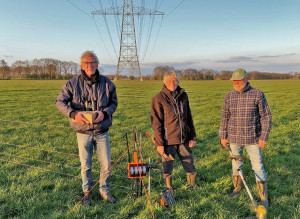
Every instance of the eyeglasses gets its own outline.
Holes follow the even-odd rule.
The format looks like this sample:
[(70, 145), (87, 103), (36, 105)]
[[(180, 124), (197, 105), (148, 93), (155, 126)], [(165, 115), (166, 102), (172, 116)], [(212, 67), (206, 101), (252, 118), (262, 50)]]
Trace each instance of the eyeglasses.
[(93, 65), (97, 64), (97, 62), (83, 62), (84, 65)]

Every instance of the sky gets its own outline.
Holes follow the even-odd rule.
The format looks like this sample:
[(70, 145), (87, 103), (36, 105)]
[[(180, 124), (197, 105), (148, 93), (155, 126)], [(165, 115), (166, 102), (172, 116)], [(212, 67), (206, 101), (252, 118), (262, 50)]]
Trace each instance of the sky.
[[(138, 46), (138, 54), (143, 75), (153, 73), (153, 67), (160, 65), (169, 65), (177, 69), (196, 68), (194, 69), (233, 70), (240, 68), (244, 68), (248, 71), (274, 72), (279, 73), (300, 72), (300, 0), (153, 0), (133, 0), (135, 7), (143, 6), (147, 9), (155, 9), (166, 14), (162, 16), (135, 16), (136, 39)], [(10, 0), (0, 0), (0, 60), (3, 59), (10, 65), (17, 60), (29, 60), (44, 58), (51, 58), (63, 61), (72, 61), (78, 63), (81, 54), (87, 50), (93, 50), (97, 55), (101, 64), (100, 69), (105, 74), (115, 74), (120, 46), (119, 40), (121, 16), (107, 15), (91, 15), (91, 11), (102, 10), (117, 5), (122, 6), (122, 0)], [(130, 74), (125, 71), (124, 75)]]

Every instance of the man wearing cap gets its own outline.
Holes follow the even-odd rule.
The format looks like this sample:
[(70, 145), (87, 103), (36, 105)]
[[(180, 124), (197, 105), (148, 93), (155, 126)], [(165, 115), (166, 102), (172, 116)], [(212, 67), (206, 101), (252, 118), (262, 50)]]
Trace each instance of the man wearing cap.
[[(221, 144), (225, 147), (229, 142), (233, 155), (242, 156), (244, 147), (246, 149), (251, 161), (252, 168), (255, 174), (256, 182), (261, 200), (261, 204), (267, 207), (269, 206), (267, 188), (266, 174), (262, 160), (262, 154), (261, 149), (267, 145), (268, 138), (271, 127), (272, 121), (271, 113), (267, 101), (263, 92), (251, 86), (248, 80), (247, 72), (241, 68), (234, 71), (230, 80), (232, 80), (234, 89), (225, 96), (222, 111), (222, 119), (220, 131)], [(242, 182), (241, 177), (238, 175), (236, 163), (232, 162), (233, 179), (234, 189), (232, 193), (228, 196), (232, 197), (240, 193)], [(243, 161), (238, 161), (237, 164), (240, 168), (242, 170)]]

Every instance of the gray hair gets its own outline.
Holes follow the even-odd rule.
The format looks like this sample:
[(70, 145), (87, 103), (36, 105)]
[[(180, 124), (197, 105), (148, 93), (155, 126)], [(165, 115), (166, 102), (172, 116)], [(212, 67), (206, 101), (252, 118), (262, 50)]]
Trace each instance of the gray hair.
[(99, 62), (98, 58), (94, 52), (92, 51), (87, 50), (86, 52), (85, 50), (84, 54), (83, 52), (80, 58), (80, 65), (84, 64), (83, 63), (83, 59), (86, 57), (93, 57), (93, 58), (98, 65), (99, 63)]
[(180, 78), (179, 75), (175, 72), (176, 71), (172, 69), (172, 70), (167, 71), (164, 75), (164, 83), (165, 83), (170, 80), (172, 79), (177, 80), (178, 84), (180, 82)]

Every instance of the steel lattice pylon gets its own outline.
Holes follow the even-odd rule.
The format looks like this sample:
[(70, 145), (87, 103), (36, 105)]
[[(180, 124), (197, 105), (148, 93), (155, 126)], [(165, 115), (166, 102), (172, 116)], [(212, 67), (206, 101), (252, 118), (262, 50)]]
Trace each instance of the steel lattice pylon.
[(130, 66), (130, 76), (134, 76), (134, 73), (137, 72), (141, 79), (142, 80), (139, 61), (137, 50), (136, 41), (135, 27), (134, 22), (133, 5), (132, 0), (124, 0), (123, 3), (122, 26), (120, 44), (120, 48), (117, 68), (116, 77), (122, 72), (124, 68), (128, 65)]
[(92, 11), (92, 15), (122, 15), (122, 25), (120, 41), (120, 47), (118, 61), (117, 69), (115, 79), (116, 80), (118, 76), (123, 71), (126, 66), (130, 66), (130, 76), (134, 76), (137, 72), (141, 79), (142, 80), (138, 55), (136, 40), (135, 26), (134, 19), (134, 15), (164, 15), (164, 13), (156, 10), (152, 10), (146, 9), (142, 7), (133, 7), (133, 0), (123, 0), (123, 7), (112, 7), (108, 9), (102, 10)]

